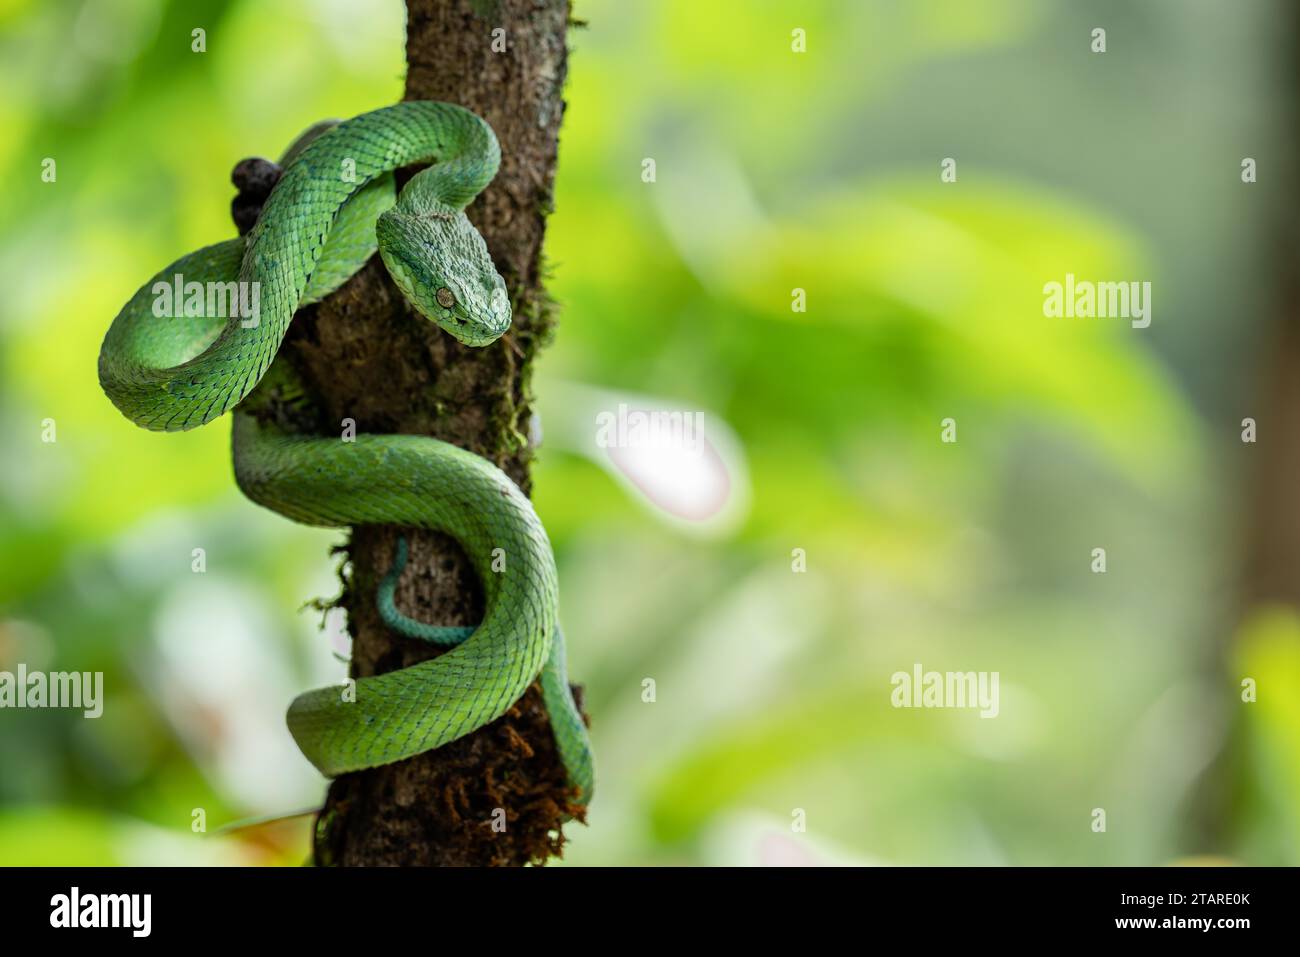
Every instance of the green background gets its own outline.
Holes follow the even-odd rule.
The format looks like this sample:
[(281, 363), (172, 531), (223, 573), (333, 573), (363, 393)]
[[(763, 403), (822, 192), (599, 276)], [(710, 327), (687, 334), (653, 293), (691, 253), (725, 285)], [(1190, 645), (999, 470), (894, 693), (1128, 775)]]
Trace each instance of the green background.
[[(1265, 243), (1281, 195), (1270, 182), (1288, 113), (1271, 2), (964, 0), (799, 3), (581, 0), (577, 5), (556, 198), (546, 246), (562, 323), (536, 374), (542, 425), (574, 418), (582, 385), (707, 412), (735, 430), (733, 521), (702, 528), (665, 519), (572, 442), (542, 445), (534, 498), (557, 548), (571, 675), (586, 686), (599, 774), (589, 827), (572, 829), (568, 863), (1148, 864), (1215, 855), (1246, 863), (1300, 863), (1300, 628), (1291, 610), (1241, 608), (1238, 562), (1250, 472), (1261, 447), (1240, 442), (1241, 418), (1262, 418), (1256, 376), (1274, 305)], [(341, 623), (302, 606), (337, 593), (331, 532), (305, 529), (251, 505), (233, 488), (226, 422), (186, 434), (152, 435), (126, 422), (97, 389), (98, 344), (119, 306), (163, 263), (231, 234), (229, 170), (244, 155), (276, 155), (309, 123), (387, 105), (402, 96), (404, 11), (400, 2), (0, 1), (0, 283), (0, 668), (104, 671), (105, 714), (0, 710), (0, 863), (301, 863), (308, 838), (304, 821), (225, 837), (192, 833), (195, 808), (212, 831), (229, 820), (310, 807), (325, 786), (289, 740), (282, 713), (296, 692), (343, 677)], [(1065, 277), (1153, 282), (1153, 325), (1044, 318), (1042, 285)], [(891, 708), (891, 674), (924, 668), (999, 672), (1001, 714)], [(1260, 183), (1240, 182), (1244, 156), (1259, 159)], [(1108, 29), (1107, 53), (1089, 52), (1092, 27)], [(958, 182), (940, 184), (942, 158), (957, 159)], [(1242, 678), (1257, 679), (1259, 701), (1241, 702)], [(958, 421), (958, 442), (939, 442), (945, 417)], [(807, 312), (791, 312), (791, 289), (807, 290)], [(1107, 549), (1107, 573), (1090, 571), (1095, 547)], [(791, 52), (792, 29), (806, 30), (807, 53)], [(191, 52), (192, 29), (206, 29), (206, 53)], [(206, 549), (206, 573), (190, 570), (195, 547)], [(44, 158), (56, 159), (57, 181), (41, 182)], [(792, 550), (804, 549), (808, 571), (792, 573)], [(1093, 832), (1093, 808), (1106, 809), (1107, 832)]]

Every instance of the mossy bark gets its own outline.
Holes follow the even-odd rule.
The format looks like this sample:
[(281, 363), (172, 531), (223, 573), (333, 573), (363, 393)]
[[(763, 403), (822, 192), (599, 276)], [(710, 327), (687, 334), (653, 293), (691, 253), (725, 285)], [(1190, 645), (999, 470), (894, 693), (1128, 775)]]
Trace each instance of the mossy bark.
[[(566, 65), (567, 0), (503, 0), (490, 4), (460, 0), (408, 0), (406, 99), (442, 100), (463, 105), (488, 120), (500, 140), (503, 161), (496, 179), (468, 209), (512, 295), (515, 319), (512, 330), (490, 348), (468, 349), (410, 310), (377, 256), (336, 294), (297, 315), (283, 349), (318, 397), (326, 422), (354, 420), (357, 432), (426, 434), (459, 445), (494, 462), (529, 492), (530, 364), (551, 333), (553, 307), (542, 285), (542, 243), (552, 195)], [(563, 816), (575, 812), (536, 682), (506, 716), (460, 741), (399, 763), (341, 777), (332, 783), (315, 831), (315, 860), (321, 865), (524, 865), (560, 853)], [(438, 654), (428, 645), (394, 636), (381, 624), (374, 601), (377, 584), (392, 562), (397, 528), (356, 527), (346, 547), (341, 604), (347, 609), (353, 641), (352, 675), (359, 677), (405, 667)], [(474, 625), (483, 613), (481, 589), (458, 545), (443, 535), (410, 532), (411, 557), (396, 597), (405, 613), (428, 623)], [(399, 187), (414, 170), (398, 176)]]

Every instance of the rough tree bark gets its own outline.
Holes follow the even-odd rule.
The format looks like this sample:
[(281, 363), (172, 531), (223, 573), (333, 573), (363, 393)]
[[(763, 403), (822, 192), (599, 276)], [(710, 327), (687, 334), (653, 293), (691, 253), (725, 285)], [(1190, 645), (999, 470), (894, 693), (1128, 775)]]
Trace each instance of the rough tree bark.
[[(487, 119), (501, 141), (502, 163), (498, 176), (467, 212), (483, 236), (513, 298), (514, 326), (500, 341), (482, 350), (464, 347), (409, 309), (376, 255), (340, 292), (296, 317), (283, 349), (313, 387), (327, 422), (355, 419), (357, 431), (430, 435), (457, 444), (494, 462), (529, 492), (530, 364), (552, 329), (552, 305), (543, 289), (542, 240), (551, 203), (566, 65), (567, 0), (408, 0), (406, 98), (457, 102)], [(339, 777), (332, 785), (315, 829), (315, 860), (321, 865), (523, 865), (560, 853), (563, 815), (575, 813), (536, 682), (506, 716), (462, 740), (397, 764)], [(382, 625), (374, 604), (376, 586), (392, 562), (397, 528), (356, 527), (345, 549), (340, 605), (347, 609), (353, 640), (352, 675), (360, 677), (405, 667), (438, 654), (430, 646), (391, 635)], [(425, 622), (454, 625), (476, 624), (483, 612), (481, 589), (459, 547), (445, 536), (413, 531), (410, 560), (396, 596), (400, 609)], [(505, 810), (506, 830), (492, 828), (496, 809)], [(399, 188), (415, 170), (399, 172)]]

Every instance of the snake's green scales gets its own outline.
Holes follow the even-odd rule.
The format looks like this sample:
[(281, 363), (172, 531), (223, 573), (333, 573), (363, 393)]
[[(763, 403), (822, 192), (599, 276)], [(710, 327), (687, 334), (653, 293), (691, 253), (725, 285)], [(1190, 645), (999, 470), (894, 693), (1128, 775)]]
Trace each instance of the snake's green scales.
[[(395, 762), (462, 737), (505, 713), (539, 674), (558, 749), (578, 804), (589, 802), (593, 781), (589, 741), (567, 683), (563, 638), (557, 620), (557, 572), (548, 537), (528, 500), (504, 473), (481, 457), (426, 436), (360, 433), (351, 441), (286, 431), (258, 411), (264, 392), (294, 381), (286, 362), (272, 364), (296, 308), (338, 288), (378, 249), (395, 282), (418, 312), (467, 345), (488, 345), (510, 327), (511, 311), (505, 285), (463, 209), (494, 177), (501, 157), (495, 135), (483, 120), (463, 108), (439, 102), (407, 102), (308, 130), (285, 154), (283, 171), (250, 235), (201, 249), (173, 263), (144, 285), (117, 315), (102, 345), (98, 371), (103, 390), (128, 419), (151, 430), (184, 430), (204, 424), (234, 408), (233, 461), (238, 485), (253, 501), (301, 523), (325, 526), (384, 524), (439, 530), (459, 540), (482, 581), (486, 598), (485, 619), (473, 630), (427, 626), (398, 612), (392, 593), (406, 559), (405, 537), (378, 594), (381, 617), (400, 634), (456, 647), (438, 658), (356, 682), (355, 699), (335, 687), (299, 695), (288, 710), (288, 727), (303, 753), (327, 776)], [(158, 318), (156, 283), (169, 284), (177, 274), (188, 283), (258, 284), (257, 322), (245, 312), (228, 308), (218, 317)], [(392, 170), (414, 163), (431, 163), (394, 200)]]

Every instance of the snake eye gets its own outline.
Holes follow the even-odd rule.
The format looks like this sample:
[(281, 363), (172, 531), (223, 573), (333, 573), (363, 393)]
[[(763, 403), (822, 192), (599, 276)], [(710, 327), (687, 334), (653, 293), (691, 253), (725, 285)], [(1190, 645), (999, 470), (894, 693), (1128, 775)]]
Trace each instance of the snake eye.
[(436, 290), (435, 297), (440, 306), (449, 309), (456, 305), (456, 298), (453, 292), (447, 287), (441, 287)]

